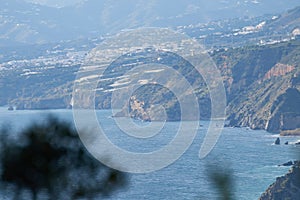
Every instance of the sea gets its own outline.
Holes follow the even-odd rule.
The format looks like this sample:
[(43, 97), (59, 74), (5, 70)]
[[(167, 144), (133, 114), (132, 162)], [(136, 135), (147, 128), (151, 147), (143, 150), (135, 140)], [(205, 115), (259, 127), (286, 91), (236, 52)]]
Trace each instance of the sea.
[[(218, 199), (219, 195), (218, 191), (211, 181), (210, 176), (210, 171), (217, 169), (230, 173), (233, 181), (232, 184), (233, 198), (239, 200), (253, 200), (258, 199), (263, 192), (277, 179), (275, 178), (285, 174), (289, 171), (290, 167), (278, 166), (289, 161), (298, 159), (300, 154), (300, 145), (293, 144), (299, 140), (300, 137), (280, 137), (281, 141), (281, 145), (274, 145), (274, 142), (279, 135), (271, 134), (262, 130), (252, 130), (246, 127), (240, 128), (225, 127), (220, 137), (212, 151), (205, 158), (201, 159), (198, 157), (200, 147), (209, 125), (209, 121), (201, 121), (197, 134), (190, 147), (185, 151), (181, 157), (171, 164), (161, 169), (148, 173), (129, 173), (129, 183), (126, 187), (116, 192), (111, 196), (106, 199), (116, 200), (139, 200), (144, 199), (148, 200), (165, 199)], [(110, 110), (98, 110), (96, 113), (97, 118), (108, 138), (116, 145), (128, 151), (141, 152), (150, 152), (167, 144), (176, 134), (180, 122), (165, 122), (161, 131), (158, 135), (153, 137), (136, 139), (124, 134), (115, 121)], [(0, 107), (0, 125), (10, 125), (12, 132), (16, 134), (33, 122), (39, 122), (46, 119), (49, 114), (56, 116), (71, 123), (74, 123), (72, 110), (63, 109), (61, 110), (20, 110), (8, 111), (6, 107)], [(137, 124), (148, 126), (148, 122), (136, 121)], [(288, 141), (288, 145), (283, 144)]]

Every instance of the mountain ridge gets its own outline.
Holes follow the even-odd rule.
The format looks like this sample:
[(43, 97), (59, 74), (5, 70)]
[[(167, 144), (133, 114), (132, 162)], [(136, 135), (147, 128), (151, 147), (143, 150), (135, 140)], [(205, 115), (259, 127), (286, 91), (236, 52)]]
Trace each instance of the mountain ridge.
[[(153, 0), (145, 2), (140, 0), (134, 0), (126, 2), (118, 2), (90, 0), (74, 6), (69, 6), (58, 8), (27, 2), (23, 0), (13, 0), (9, 1), (1, 0), (0, 17), (0, 47), (4, 44), (19, 43), (31, 44), (36, 43), (44, 43), (63, 40), (77, 39), (84, 37), (93, 37), (108, 34), (113, 34), (125, 29), (151, 26), (160, 27), (175, 27), (181, 25), (197, 23), (205, 23), (209, 21), (227, 18), (240, 17), (246, 16), (251, 17), (260, 15), (263, 13), (281, 12), (299, 4), (294, 0), (287, 5), (281, 2), (266, 1), (262, 2), (250, 1), (238, 2), (234, 0), (226, 2), (218, 1), (208, 2), (191, 0), (187, 1), (180, 0), (175, 4), (168, 1), (161, 1)], [(163, 11), (163, 8), (169, 7), (168, 12)]]

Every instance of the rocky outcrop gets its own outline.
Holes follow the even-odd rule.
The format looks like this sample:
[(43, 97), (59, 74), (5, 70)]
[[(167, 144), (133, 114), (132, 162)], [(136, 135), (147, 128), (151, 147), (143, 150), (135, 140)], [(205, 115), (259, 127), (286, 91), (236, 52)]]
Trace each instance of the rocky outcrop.
[(280, 165), (277, 166), (292, 166), (297, 163), (297, 161), (293, 162), (295, 161), (289, 161)]
[(13, 106), (9, 106), (8, 109), (9, 111), (13, 111), (14, 110)]
[[(149, 110), (145, 108), (145, 103), (146, 102), (137, 100), (135, 96), (132, 96), (130, 100), (130, 112), (129, 116), (133, 118), (141, 119), (145, 121), (151, 121), (151, 117), (148, 111)], [(152, 116), (152, 120), (154, 120), (153, 118)]]
[(291, 130), (287, 130), (280, 132), (280, 135), (283, 136), (300, 136), (300, 128), (296, 128), (298, 129)]
[(299, 199), (300, 195), (300, 161), (297, 161), (291, 169), (287, 174), (281, 177), (276, 178), (276, 181), (272, 184), (269, 187), (261, 196), (258, 200), (295, 200)]

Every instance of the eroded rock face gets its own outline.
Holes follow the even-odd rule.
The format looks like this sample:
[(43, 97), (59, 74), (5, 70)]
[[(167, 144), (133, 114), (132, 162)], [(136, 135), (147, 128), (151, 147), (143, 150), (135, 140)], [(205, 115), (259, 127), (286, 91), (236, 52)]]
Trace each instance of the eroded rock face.
[(299, 83), (294, 80), (298, 77), (293, 77), (293, 73), (282, 77), (275, 77), (271, 80), (267, 80), (261, 83), (255, 83), (250, 87), (248, 92), (235, 99), (229, 103), (229, 110), (231, 114), (229, 118), (231, 126), (246, 126), (255, 129), (266, 129), (268, 132), (277, 133), (288, 130), (294, 130), (300, 127), (300, 100)]
[[(263, 129), (273, 133), (279, 133), (286, 130), (293, 130), (300, 127), (299, 121), (300, 111), (300, 81), (299, 58), (298, 54), (299, 50), (299, 46), (285, 45), (274, 45), (271, 47), (260, 47), (250, 48), (246, 50), (241, 55), (235, 52), (227, 53), (226, 59), (218, 59), (220, 68), (225, 76), (225, 84), (228, 96), (228, 114), (229, 126), (238, 127), (246, 126), (252, 129)], [(237, 59), (232, 59), (234, 54)], [(222, 67), (226, 63), (226, 68)]]
[(265, 74), (264, 79), (271, 79), (272, 77), (279, 76), (283, 76), (292, 71), (296, 68), (294, 67), (296, 66), (290, 65), (285, 64), (279, 63), (277, 64), (273, 67)]
[(261, 196), (259, 199), (260, 200), (295, 200), (299, 199), (300, 195), (300, 161), (296, 161), (294, 165), (289, 172), (285, 175), (281, 177), (276, 178), (276, 181), (272, 184), (269, 187)]
[(285, 93), (279, 96), (273, 104), (270, 111), (271, 112), (270, 117), (271, 115), (270, 119), (266, 125), (266, 130), (270, 132), (274, 132), (277, 133), (281, 131), (290, 130), (296, 129), (300, 127), (300, 92), (295, 88), (288, 88)]
[(279, 132), (283, 132), (289, 130), (295, 130), (300, 127), (300, 114), (298, 113), (278, 113), (276, 116), (271, 119), (267, 125), (267, 131), (272, 132), (278, 133)]

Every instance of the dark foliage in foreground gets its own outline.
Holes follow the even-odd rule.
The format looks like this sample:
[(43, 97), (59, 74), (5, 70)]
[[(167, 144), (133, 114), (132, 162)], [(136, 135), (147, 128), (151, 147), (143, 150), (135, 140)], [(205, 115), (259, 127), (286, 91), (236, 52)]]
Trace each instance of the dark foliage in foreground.
[(1, 172), (0, 176), (2, 193), (10, 189), (14, 191), (14, 199), (20, 199), (22, 194), (26, 191), (31, 193), (32, 199), (38, 199), (40, 194), (45, 194), (51, 199), (93, 199), (109, 195), (117, 189), (125, 186), (127, 182), (127, 176), (123, 173), (106, 167), (90, 155), (82, 144), (75, 130), (67, 123), (50, 116), (45, 123), (35, 124), (31, 125), (14, 138), (10, 135), (17, 135), (10, 132), (9, 129), (2, 129), (0, 141), (1, 146), (0, 160)]
[(211, 182), (214, 186), (218, 192), (220, 200), (233, 200), (234, 198), (233, 191), (234, 193), (234, 184), (233, 175), (231, 171), (227, 169), (221, 169), (220, 167), (216, 167), (216, 165), (212, 166), (214, 167), (209, 167), (208, 174), (209, 178)]

